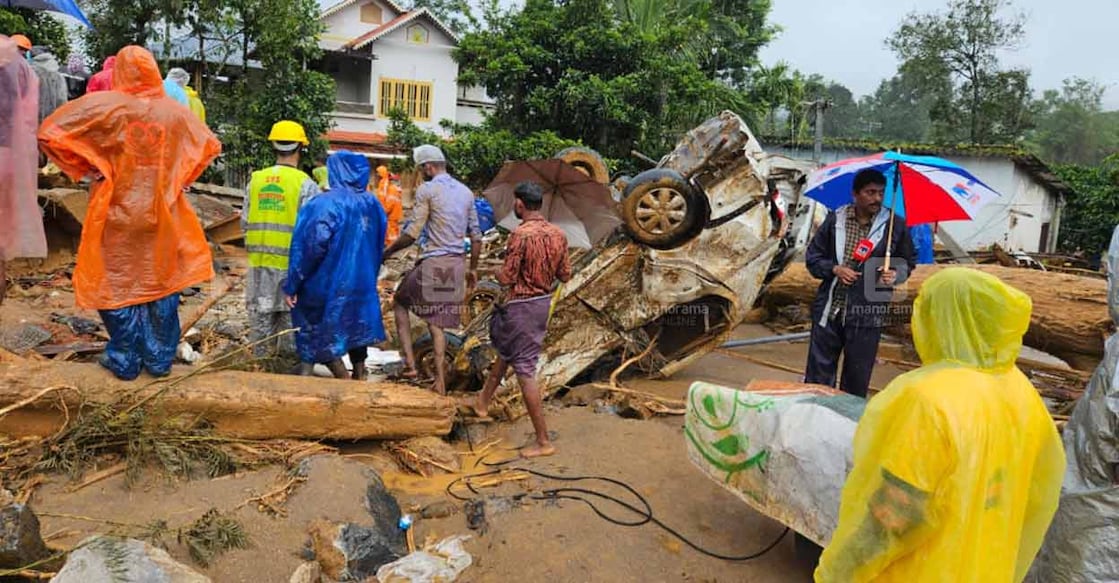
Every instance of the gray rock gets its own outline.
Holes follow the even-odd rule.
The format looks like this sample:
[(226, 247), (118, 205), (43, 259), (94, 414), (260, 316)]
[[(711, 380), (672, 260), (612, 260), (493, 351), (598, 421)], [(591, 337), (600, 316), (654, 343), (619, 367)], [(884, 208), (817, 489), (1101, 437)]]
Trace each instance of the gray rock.
[(50, 553), (41, 537), (39, 521), (34, 513), (26, 505), (12, 503), (0, 509), (0, 568), (17, 568), (44, 558)]
[(209, 578), (176, 561), (165, 551), (138, 540), (96, 536), (82, 542), (77, 550), (70, 554), (63, 569), (52, 579), (50, 583), (88, 583), (98, 581), (131, 581), (149, 583), (211, 583)]

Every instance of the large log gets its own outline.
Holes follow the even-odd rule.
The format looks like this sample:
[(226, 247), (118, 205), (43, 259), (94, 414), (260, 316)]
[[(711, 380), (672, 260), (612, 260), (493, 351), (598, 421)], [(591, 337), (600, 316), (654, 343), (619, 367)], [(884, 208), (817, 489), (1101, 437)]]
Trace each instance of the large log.
[[(456, 408), (453, 400), (423, 389), (391, 383), (373, 383), (231, 371), (199, 374), (183, 380), (147, 404), (153, 412), (164, 415), (190, 414), (212, 422), (216, 435), (250, 439), (294, 438), (305, 439), (397, 439), (450, 433)], [(167, 386), (162, 382), (144, 388), (147, 381), (121, 382), (97, 365), (89, 364), (20, 361), (0, 365), (0, 409), (32, 397), (47, 387), (66, 386), (74, 388), (54, 391), (0, 417), (0, 433), (18, 437), (53, 435), (66, 419), (58, 399), (64, 399), (71, 416), (83, 402), (112, 403), (124, 395), (140, 390), (139, 399)]]
[[(897, 294), (896, 301), (909, 307), (926, 278), (948, 267), (963, 267), (980, 270), (998, 277), (1006, 283), (1028, 294), (1033, 302), (1031, 324), (1025, 338), (1026, 345), (1058, 356), (1077, 368), (1090, 371), (1103, 355), (1103, 341), (1114, 329), (1107, 307), (1107, 285), (1105, 280), (1062, 273), (988, 265), (921, 265), (907, 283), (904, 294)], [(792, 304), (811, 304), (821, 282), (811, 276), (803, 263), (795, 263), (771, 283), (763, 300), (768, 308), (776, 308)], [(906, 325), (894, 331), (903, 334), (910, 333)]]

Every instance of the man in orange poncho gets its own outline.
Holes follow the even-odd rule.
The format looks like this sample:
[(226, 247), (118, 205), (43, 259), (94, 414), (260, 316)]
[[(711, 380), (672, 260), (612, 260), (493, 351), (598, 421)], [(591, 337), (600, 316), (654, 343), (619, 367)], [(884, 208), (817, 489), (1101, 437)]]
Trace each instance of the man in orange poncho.
[(388, 224), (385, 241), (386, 248), (398, 238), (400, 231), (400, 225), (403, 218), (402, 196), (400, 188), (392, 182), (387, 166), (380, 165), (376, 169), (379, 179), (376, 189), (376, 194), (388, 218)]
[(97, 92), (62, 106), (44, 121), (38, 136), (42, 150), (71, 178), (94, 177), (73, 279), (77, 305), (99, 310), (111, 338), (100, 363), (125, 381), (136, 378), (144, 367), (155, 376), (169, 375), (180, 333), (178, 314), (179, 291), (214, 277), (212, 257), (199, 221), (183, 192), (221, 151), (221, 145), (207, 127), (191, 112), (166, 95), (157, 64), (148, 50), (130, 45), (118, 52), (110, 91)]

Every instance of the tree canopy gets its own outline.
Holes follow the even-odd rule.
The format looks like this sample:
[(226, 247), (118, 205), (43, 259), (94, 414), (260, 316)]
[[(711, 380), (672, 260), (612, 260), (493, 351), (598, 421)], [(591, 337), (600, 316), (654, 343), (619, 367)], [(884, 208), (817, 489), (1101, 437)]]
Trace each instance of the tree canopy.
[(71, 52), (70, 39), (65, 26), (48, 12), (44, 11), (36, 11), (20, 8), (0, 8), (0, 33), (9, 36), (16, 34), (23, 34), (31, 39), (33, 45), (40, 45), (49, 47), (51, 51), (59, 60), (64, 62)]
[(929, 109), (935, 136), (944, 141), (967, 141), (973, 143), (998, 143), (1015, 141), (1030, 124), (1029, 107), (1031, 95), (1028, 70), (1002, 70), (998, 60), (997, 51), (1017, 48), (1024, 35), (1024, 15), (999, 16), (1009, 5), (1009, 0), (951, 0), (946, 11), (910, 14), (886, 43), (902, 61), (902, 66), (925, 95), (933, 97), (935, 104)]
[[(460, 65), (460, 82), (482, 84), (497, 102), (494, 124), (517, 134), (549, 130), (567, 139), (578, 140), (610, 156), (623, 157), (634, 147), (656, 153), (664, 150), (692, 125), (726, 107), (758, 119), (765, 113), (765, 105), (752, 103), (737, 83), (754, 72), (757, 50), (772, 34), (764, 22), (768, 2), (723, 2), (717, 12), (712, 2), (669, 3), (654, 14), (634, 11), (634, 4), (599, 0), (527, 0), (523, 9), (498, 16), (481, 31), (466, 35), (454, 54)], [(694, 16), (664, 18), (678, 8)], [(731, 16), (736, 9), (744, 9), (744, 16)]]

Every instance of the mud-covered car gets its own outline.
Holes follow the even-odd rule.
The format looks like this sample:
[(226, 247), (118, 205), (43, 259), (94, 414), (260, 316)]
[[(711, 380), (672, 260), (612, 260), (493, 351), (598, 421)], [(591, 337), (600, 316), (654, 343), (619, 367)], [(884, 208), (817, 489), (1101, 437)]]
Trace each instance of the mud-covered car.
[[(795, 237), (785, 208), (796, 209), (806, 168), (786, 158), (768, 156), (739, 116), (726, 111), (689, 132), (657, 166), (628, 179), (618, 205), (624, 226), (593, 249), (573, 255), (573, 276), (560, 293), (544, 343), (538, 376), (545, 387), (554, 390), (584, 375), (611, 369), (624, 354), (639, 355), (653, 344), (641, 366), (648, 372), (668, 376), (719, 346), (750, 310), (765, 283), (791, 258), (790, 245)], [(455, 350), (451, 383), (459, 389), (477, 388), (497, 355), (488, 342), (489, 309), (470, 322), (461, 337), (451, 338), (450, 347)]]

